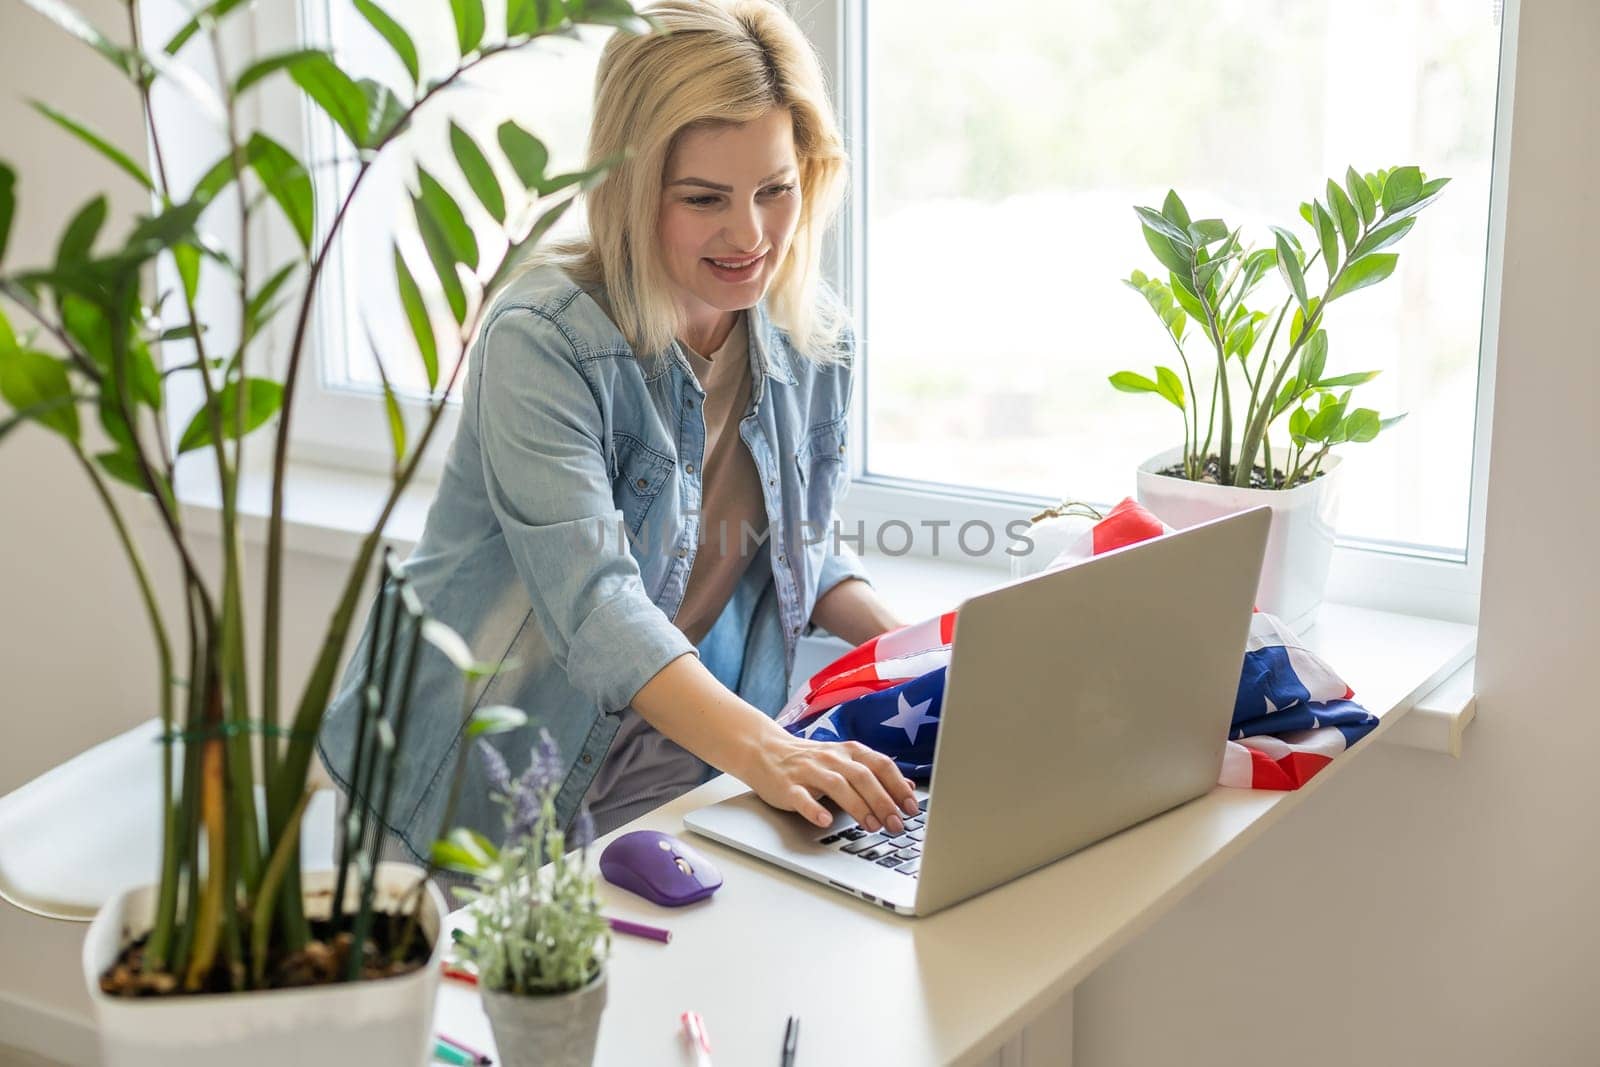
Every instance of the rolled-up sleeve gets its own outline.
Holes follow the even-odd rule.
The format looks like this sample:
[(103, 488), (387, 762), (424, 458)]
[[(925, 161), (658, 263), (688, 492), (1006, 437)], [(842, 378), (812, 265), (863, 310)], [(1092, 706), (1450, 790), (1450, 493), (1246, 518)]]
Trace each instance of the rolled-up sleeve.
[(513, 306), (499, 311), (485, 328), (481, 342), (476, 425), (488, 498), (553, 655), (576, 688), (592, 696), (604, 712), (621, 711), (658, 670), (695, 647), (650, 599), (622, 533), (622, 516), (613, 502), (601, 410), (595, 393), (579, 368), (572, 346), (555, 324), (535, 310)]

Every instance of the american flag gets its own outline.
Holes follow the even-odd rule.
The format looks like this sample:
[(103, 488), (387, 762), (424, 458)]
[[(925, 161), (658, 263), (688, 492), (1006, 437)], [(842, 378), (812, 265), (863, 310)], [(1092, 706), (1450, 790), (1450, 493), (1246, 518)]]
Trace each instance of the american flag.
[[(1230, 787), (1279, 790), (1298, 789), (1324, 766), (1375, 728), (1379, 720), (1353, 701), (1354, 692), (1330, 666), (1303, 645), (1276, 617), (1258, 612), (1253, 614), (1219, 784)], [(949, 612), (884, 633), (854, 648), (815, 674), (778, 715), (777, 722), (792, 734), (820, 741), (854, 740), (892, 757), (905, 775), (921, 781), (929, 780), (956, 615)], [(1046, 570), (1073, 565), (1100, 553), (1172, 532), (1160, 520), (1131, 499), (1125, 499), (1101, 521), (1058, 555)]]

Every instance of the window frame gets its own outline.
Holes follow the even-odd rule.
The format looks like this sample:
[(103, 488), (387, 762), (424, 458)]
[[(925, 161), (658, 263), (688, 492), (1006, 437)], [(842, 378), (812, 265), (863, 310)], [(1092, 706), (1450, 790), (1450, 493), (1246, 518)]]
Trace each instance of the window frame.
[[(949, 522), (940, 552), (948, 557), (949, 533), (968, 521), (983, 521), (1001, 533), (1008, 522), (1057, 502), (1049, 498), (995, 492), (869, 473), (871, 442), (865, 426), (870, 389), (864, 367), (870, 351), (870, 303), (865, 292), (865, 264), (871, 248), (865, 221), (871, 194), (868, 165), (871, 140), (866, 102), (870, 94), (870, 76), (859, 76), (864, 69), (865, 3), (861, 0), (816, 0), (806, 5), (791, 0), (785, 5), (817, 48), (851, 160), (850, 194), (833, 235), (835, 249), (828, 261), (834, 280), (856, 311), (861, 353), (851, 425), (859, 443), (851, 462), (852, 489), (838, 510), (846, 532), (894, 519), (909, 523)], [(1520, 0), (1508, 0), (1503, 7), (1492, 154), (1485, 272), (1480, 315), (1479, 354), (1466, 548), (1461, 558), (1422, 548), (1341, 536), (1336, 542), (1327, 588), (1328, 600), (1369, 608), (1476, 623), (1481, 585), (1493, 387), (1498, 346), (1507, 182), (1512, 145), (1511, 126)], [(954, 555), (957, 560), (1007, 567), (1006, 539), (998, 537), (994, 548), (980, 556)], [(932, 556), (930, 538), (919, 537), (908, 555)]]
[[(838, 221), (825, 240), (823, 261), (830, 280), (856, 312), (861, 355), (849, 425), (858, 444), (851, 460), (852, 489), (838, 510), (847, 530), (895, 519), (912, 524), (948, 522), (952, 531), (969, 521), (984, 521), (1003, 533), (1007, 523), (1055, 502), (1047, 499), (868, 474), (871, 443), (865, 430), (870, 388), (864, 366), (870, 357), (870, 303), (865, 292), (865, 265), (871, 249), (865, 221), (870, 195), (868, 110), (871, 77), (864, 77), (864, 0), (782, 0), (815, 47), (830, 89), (850, 161), (848, 192)], [(1482, 575), (1489, 446), (1505, 236), (1506, 181), (1510, 164), (1519, 0), (1508, 0), (1503, 7), (1480, 336), (1467, 543), (1463, 558), (1352, 538), (1337, 539), (1327, 590), (1328, 599), (1358, 606), (1475, 623)], [(383, 448), (381, 397), (377, 394), (328, 386), (324, 369), (330, 336), (343, 325), (332, 321), (326, 298), (343, 292), (343, 257), (336, 253), (328, 264), (307, 353), (291, 437), (291, 456), (298, 462), (370, 472), (386, 471), (392, 459)], [(301, 38), (327, 44), (331, 34), (329, 0), (299, 0), (295, 3), (256, 11), (258, 44), (272, 39), (281, 48)], [(334, 142), (330, 125), (310, 108), (265, 104), (261, 120), (305, 159), (322, 159)], [(418, 473), (423, 484), (436, 480), (459, 419), (460, 404), (452, 400)], [(992, 550), (978, 557), (949, 553), (950, 538), (942, 538), (941, 556), (1006, 568), (1005, 538), (1001, 536)], [(318, 170), (319, 193), (339, 190), (343, 167)], [(918, 537), (909, 555), (931, 556), (928, 538)], [(409, 421), (425, 410), (420, 402), (401, 399)]]

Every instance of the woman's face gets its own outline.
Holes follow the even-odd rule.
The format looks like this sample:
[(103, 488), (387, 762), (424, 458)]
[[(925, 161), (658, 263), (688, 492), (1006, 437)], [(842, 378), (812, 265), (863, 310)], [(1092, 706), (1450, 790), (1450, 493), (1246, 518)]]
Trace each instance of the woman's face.
[(658, 234), (674, 294), (687, 319), (691, 336), (713, 336), (732, 313), (758, 303), (787, 254), (802, 205), (791, 117), (787, 109), (775, 109), (760, 118), (740, 125), (688, 131), (679, 138), (666, 164)]

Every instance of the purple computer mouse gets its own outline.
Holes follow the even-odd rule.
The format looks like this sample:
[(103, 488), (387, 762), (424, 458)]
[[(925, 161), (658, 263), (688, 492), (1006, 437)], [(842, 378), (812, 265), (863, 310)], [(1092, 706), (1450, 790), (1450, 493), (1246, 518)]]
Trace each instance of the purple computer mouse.
[(708, 897), (723, 884), (723, 879), (715, 867), (700, 853), (673, 836), (653, 830), (640, 830), (623, 834), (605, 848), (599, 859), (600, 871), (609, 882), (660, 905), (672, 907), (685, 905)]

